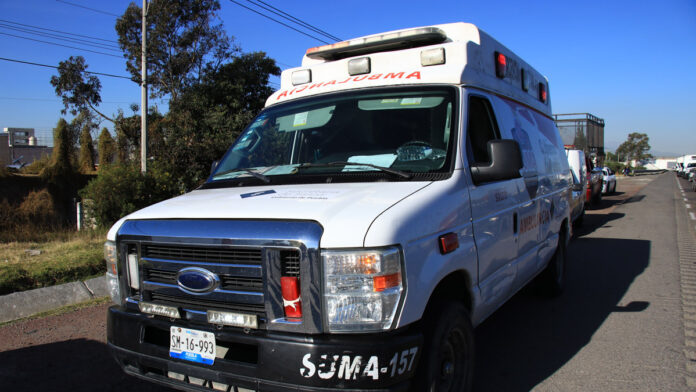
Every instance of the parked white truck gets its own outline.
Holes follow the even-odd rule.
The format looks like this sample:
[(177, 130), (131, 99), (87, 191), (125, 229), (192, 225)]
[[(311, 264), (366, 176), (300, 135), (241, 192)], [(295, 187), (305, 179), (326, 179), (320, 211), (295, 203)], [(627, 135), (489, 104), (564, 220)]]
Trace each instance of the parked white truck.
[(389, 32), (307, 50), (300, 67), (283, 71), (280, 89), (268, 98), (266, 108), (246, 128), (199, 189), (125, 216), (110, 229), (105, 247), (108, 282), (115, 305), (108, 310), (108, 346), (126, 373), (184, 390), (261, 391), (305, 390), (461, 391), (470, 389), (473, 372), (473, 329), (536, 276), (549, 294), (559, 294), (564, 286), (566, 245), (571, 235), (569, 199), (573, 181), (558, 130), (552, 121), (548, 81), (522, 59), (472, 24), (456, 23)]

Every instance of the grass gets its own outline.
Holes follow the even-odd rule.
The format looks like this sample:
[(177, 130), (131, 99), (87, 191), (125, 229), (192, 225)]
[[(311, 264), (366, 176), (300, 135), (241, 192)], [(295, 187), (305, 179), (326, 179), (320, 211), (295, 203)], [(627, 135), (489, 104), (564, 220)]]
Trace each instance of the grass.
[(98, 276), (105, 272), (105, 265), (103, 259), (103, 244), (105, 240), (105, 230), (75, 232), (66, 230), (51, 233), (44, 236), (45, 240), (41, 242), (16, 242), (0, 243), (0, 295), (79, 280)]

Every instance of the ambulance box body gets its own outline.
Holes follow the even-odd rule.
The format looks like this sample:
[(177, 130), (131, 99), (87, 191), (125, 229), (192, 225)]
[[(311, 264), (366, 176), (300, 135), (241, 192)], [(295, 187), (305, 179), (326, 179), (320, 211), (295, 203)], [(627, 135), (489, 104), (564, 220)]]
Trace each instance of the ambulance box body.
[(115, 303), (108, 312), (108, 344), (126, 373), (185, 390), (393, 390), (469, 390), (473, 373), (473, 329), (535, 277), (550, 295), (561, 293), (565, 274), (565, 249), (571, 233), (569, 203), (573, 181), (558, 130), (552, 121), (548, 81), (521, 58), (470, 23), (453, 23), (384, 33), (307, 50), (300, 67), (283, 71), (280, 89), (268, 98), (266, 107), (245, 129), (199, 189), (125, 216), (109, 230), (105, 251), (108, 269), (107, 278)]

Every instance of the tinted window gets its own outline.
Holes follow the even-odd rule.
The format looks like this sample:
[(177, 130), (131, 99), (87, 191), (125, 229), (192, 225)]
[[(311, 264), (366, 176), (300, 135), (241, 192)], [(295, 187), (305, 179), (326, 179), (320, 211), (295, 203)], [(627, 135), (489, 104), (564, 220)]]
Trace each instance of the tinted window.
[(496, 121), (490, 104), (487, 99), (472, 95), (469, 99), (468, 116), (467, 131), (471, 156), (470, 161), (478, 163), (485, 163), (490, 162), (490, 158), (487, 147), (487, 142), (499, 138), (499, 134)]

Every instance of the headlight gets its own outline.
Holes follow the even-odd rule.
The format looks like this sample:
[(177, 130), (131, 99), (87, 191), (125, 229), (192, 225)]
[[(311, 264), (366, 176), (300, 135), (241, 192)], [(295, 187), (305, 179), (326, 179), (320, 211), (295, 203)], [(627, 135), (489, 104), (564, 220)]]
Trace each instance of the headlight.
[(117, 250), (115, 242), (107, 241), (104, 245), (104, 257), (106, 264), (106, 283), (108, 291), (113, 302), (119, 305), (122, 305), (121, 299), (118, 274)]
[(392, 247), (382, 249), (337, 251), (321, 250), (324, 270), (324, 296), (330, 332), (347, 332), (385, 330), (390, 328), (394, 319), (403, 289), (401, 270), (401, 254), (398, 248)]

